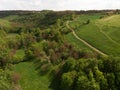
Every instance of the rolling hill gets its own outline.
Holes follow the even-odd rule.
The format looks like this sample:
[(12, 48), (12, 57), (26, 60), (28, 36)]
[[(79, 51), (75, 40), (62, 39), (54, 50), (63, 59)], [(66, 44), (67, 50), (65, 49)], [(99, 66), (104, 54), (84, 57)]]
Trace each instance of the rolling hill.
[[(105, 17), (101, 19), (98, 17), (101, 17), (101, 15), (96, 15), (96, 18), (93, 14), (91, 17), (86, 15), (81, 16), (80, 14), (76, 20), (71, 22), (70, 26), (73, 27), (77, 35), (89, 43), (93, 46), (105, 53), (109, 55), (117, 56), (120, 55), (120, 44), (119, 29), (120, 29), (119, 22), (120, 15), (114, 15)], [(90, 23), (88, 24), (84, 24), (86, 20), (90, 20)]]

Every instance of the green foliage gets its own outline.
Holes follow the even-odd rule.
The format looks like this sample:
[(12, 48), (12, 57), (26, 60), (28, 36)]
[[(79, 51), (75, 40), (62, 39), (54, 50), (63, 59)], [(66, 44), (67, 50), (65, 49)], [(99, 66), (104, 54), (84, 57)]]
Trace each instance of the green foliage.
[(31, 59), (34, 57), (33, 52), (29, 49), (25, 51), (25, 54), (27, 58), (28, 60), (28, 58)]
[(8, 50), (4, 47), (2, 48), (0, 48), (0, 66), (1, 68), (5, 68), (8, 63), (9, 59), (8, 54)]
[(107, 86), (113, 90), (116, 90), (115, 83), (115, 77), (114, 73), (108, 73), (106, 77), (108, 81), (108, 85), (110, 86)]
[[(119, 85), (118, 87), (119, 81), (119, 71), (116, 71), (119, 68), (112, 68), (117, 72), (111, 71), (110, 73), (109, 71), (109, 67), (106, 67), (107, 63), (109, 64), (112, 61), (108, 61), (106, 64), (101, 63), (103, 64), (103, 66), (100, 66), (101, 62), (105, 62), (105, 60), (112, 60), (109, 58), (105, 58), (100, 60), (90, 59), (81, 59), (77, 60), (73, 59), (68, 59), (61, 68), (61, 71), (58, 71), (62, 73), (60, 75), (58, 81), (61, 82), (61, 87), (58, 88), (61, 88), (62, 86), (62, 89), (69, 90), (74, 90), (72, 89), (79, 90), (106, 90), (110, 89), (115, 90), (119, 90)], [(120, 62), (114, 62), (113, 61), (113, 66), (116, 63), (116, 65), (118, 64), (119, 66)], [(101, 71), (105, 69), (106, 69), (106, 71)], [(112, 59), (115, 60), (115, 58)], [(74, 75), (73, 73), (74, 71)]]
[(89, 81), (86, 76), (82, 76), (78, 77), (78, 78), (76, 90), (100, 90), (99, 84), (98, 84), (93, 81)]
[(99, 82), (100, 86), (100, 89), (104, 90), (102, 89), (107, 90), (108, 90), (108, 88), (107, 79), (104, 77), (103, 72), (99, 71), (97, 67), (95, 67), (95, 73), (96, 81)]
[(69, 58), (67, 62), (66, 60), (66, 62), (63, 66), (63, 71), (66, 72), (74, 70), (76, 66), (76, 61), (74, 59), (70, 58), (70, 60)]
[(68, 72), (63, 74), (61, 80), (62, 78), (61, 83), (61, 89), (68, 90), (72, 90), (72, 86), (74, 82), (75, 78), (77, 74), (77, 72), (75, 71), (70, 71), (72, 72)]
[(5, 71), (1, 69), (0, 70), (0, 90), (6, 90), (10, 89), (10, 84), (11, 86), (10, 79), (10, 74), (8, 70), (5, 70)]

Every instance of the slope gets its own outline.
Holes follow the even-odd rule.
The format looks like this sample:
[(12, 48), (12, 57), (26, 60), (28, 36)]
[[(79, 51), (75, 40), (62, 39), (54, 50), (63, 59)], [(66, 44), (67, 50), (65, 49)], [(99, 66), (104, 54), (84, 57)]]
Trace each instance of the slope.
[[(82, 19), (82, 16), (80, 15), (77, 20), (78, 21), (74, 21), (70, 23), (70, 27), (71, 26), (75, 29), (75, 33), (78, 34), (76, 35), (86, 41), (93, 46), (103, 52), (109, 55), (118, 56), (120, 55), (120, 45), (115, 43), (116, 41), (111, 37), (116, 37), (116, 38), (119, 42), (119, 32), (116, 30), (118, 35), (113, 35), (113, 33), (111, 34), (109, 32), (109, 36), (110, 34), (111, 36), (110, 35), (108, 39), (108, 36), (104, 35), (107, 34), (107, 33), (105, 30), (104, 32), (105, 34), (104, 34), (102, 33), (100, 29), (95, 23), (99, 21), (97, 20), (102, 20), (98, 18), (89, 18), (90, 22), (89, 24), (85, 24), (83, 23), (87, 21), (84, 20), (80, 20)], [(109, 31), (110, 30), (112, 33), (114, 29), (109, 26), (110, 25), (109, 23), (108, 28), (112, 28), (107, 30)], [(110, 17), (108, 16), (109, 17), (104, 17), (106, 18)], [(116, 21), (118, 20), (115, 21), (117, 22), (120, 20)], [(105, 23), (103, 22), (102, 22), (103, 24)], [(118, 26), (119, 25), (115, 26), (118, 27)], [(103, 28), (102, 26), (103, 30), (105, 27)], [(112, 22), (110, 19), (109, 20)], [(111, 41), (110, 38), (112, 39)], [(114, 40), (114, 42), (112, 41), (113, 40)], [(85, 19), (87, 20), (87, 18)], [(100, 25), (99, 23), (98, 25)], [(113, 17), (112, 18), (113, 20)]]

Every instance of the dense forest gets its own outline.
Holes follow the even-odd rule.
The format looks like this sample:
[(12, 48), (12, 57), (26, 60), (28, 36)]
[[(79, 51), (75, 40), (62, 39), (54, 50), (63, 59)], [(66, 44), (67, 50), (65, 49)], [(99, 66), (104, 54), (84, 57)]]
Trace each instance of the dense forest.
[[(93, 50), (85, 48), (87, 46), (81, 46), (77, 47), (73, 42), (80, 42), (78, 41), (73, 41), (72, 35), (70, 40), (69, 36), (72, 32), (66, 25), (66, 21), (74, 21), (81, 15), (87, 15), (87, 17), (92, 16), (97, 17), (99, 19), (105, 18), (114, 15), (119, 15), (120, 11), (118, 10), (90, 11), (56, 11), (56, 12), (48, 10), (41, 11), (0, 11), (0, 90), (116, 90), (120, 90), (120, 55), (114, 54), (112, 55), (106, 52), (107, 56), (102, 55), (99, 53)], [(31, 80), (37, 77), (32, 77), (33, 76), (36, 71), (38, 76), (39, 77), (45, 76), (49, 82), (48, 89), (43, 88), (41, 89), (41, 84), (37, 84), (35, 85), (31, 83), (26, 84), (26, 78), (29, 78), (28, 82), (36, 83), (41, 81), (41, 79), (37, 78), (35, 82)], [(77, 29), (77, 27), (85, 27), (92, 23), (92, 20), (84, 18), (80, 25), (75, 24), (72, 28)], [(32, 63), (35, 72), (32, 73), (32, 67), (28, 67), (31, 71), (28, 73), (32, 75), (29, 77), (23, 77), (22, 75), (30, 70), (26, 70), (24, 65), (22, 65), (26, 63)]]

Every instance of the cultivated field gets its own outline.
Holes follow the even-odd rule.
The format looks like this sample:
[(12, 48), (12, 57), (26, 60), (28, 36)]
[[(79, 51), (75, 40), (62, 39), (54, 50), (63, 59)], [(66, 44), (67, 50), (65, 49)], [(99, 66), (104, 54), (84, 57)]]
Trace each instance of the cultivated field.
[[(78, 16), (78, 18), (71, 22), (70, 25), (75, 31), (78, 36), (83, 39), (96, 48), (109, 55), (117, 56), (120, 55), (120, 34), (119, 36), (120, 29), (119, 31), (120, 27), (119, 22), (120, 15), (116, 15), (108, 16), (106, 18), (106, 16), (101, 19), (99, 18), (103, 16), (104, 15), (89, 15), (91, 16), (85, 15), (82, 15)], [(83, 24), (88, 20), (90, 21), (89, 24)]]

